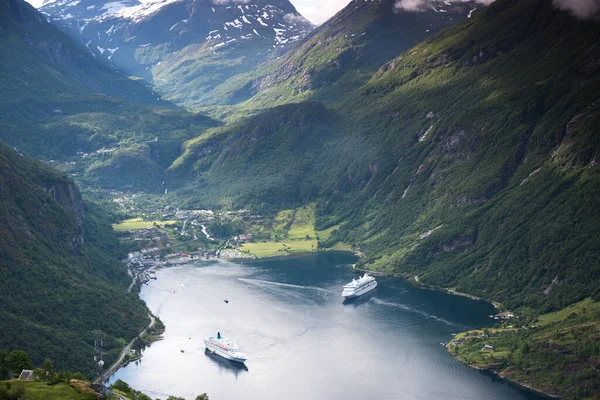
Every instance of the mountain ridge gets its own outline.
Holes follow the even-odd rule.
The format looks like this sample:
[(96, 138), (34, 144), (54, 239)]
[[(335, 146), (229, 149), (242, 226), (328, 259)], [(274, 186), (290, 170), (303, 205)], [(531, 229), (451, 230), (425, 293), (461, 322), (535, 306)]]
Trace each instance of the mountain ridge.
[[(212, 95), (207, 98), (209, 105), (242, 103), (245, 107), (260, 108), (292, 102), (318, 100), (330, 103), (363, 85), (381, 65), (424, 39), (445, 28), (453, 25), (476, 14), (483, 6), (475, 1), (434, 1), (427, 9), (420, 12), (395, 11), (395, 0), (362, 1), (354, 0), (330, 19), (317, 28), (293, 49), (285, 53), (277, 60), (261, 65), (257, 70), (234, 77), (215, 88)], [(433, 7), (439, 3), (440, 7)]]
[(189, 107), (201, 105), (203, 97), (214, 86), (224, 80), (245, 70), (253, 68), (256, 64), (287, 49), (289, 45), (303, 38), (313, 27), (311, 23), (302, 17), (288, 0), (267, 1), (255, 0), (239, 4), (217, 3), (210, 0), (193, 1), (183, 0), (162, 0), (145, 3), (136, 1), (116, 2), (88, 0), (46, 2), (40, 9), (53, 24), (87, 47), (92, 54), (128, 74), (141, 77), (152, 83), (164, 98)]

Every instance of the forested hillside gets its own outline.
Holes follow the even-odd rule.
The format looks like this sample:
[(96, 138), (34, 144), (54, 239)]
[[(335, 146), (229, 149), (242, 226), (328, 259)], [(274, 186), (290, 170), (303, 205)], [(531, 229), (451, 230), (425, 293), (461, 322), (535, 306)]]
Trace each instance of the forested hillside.
[[(280, 199), (287, 204), (318, 198), (318, 229), (341, 224), (329, 241), (351, 243), (367, 255), (363, 266), (419, 276), (420, 283), (454, 288), (505, 303), (508, 307), (527, 306), (546, 310), (561, 307), (595, 293), (600, 269), (596, 255), (600, 245), (598, 228), (593, 222), (598, 214), (597, 126), (600, 115), (600, 47), (600, 25), (595, 21), (582, 21), (553, 7), (550, 0), (500, 0), (472, 18), (429, 39), (386, 63), (366, 84), (325, 107), (313, 102), (276, 108), (231, 126), (211, 131), (187, 143), (186, 152), (169, 170), (190, 178), (184, 196), (198, 189), (202, 200), (218, 204), (227, 188), (236, 188), (227, 197), (232, 207), (265, 207), (264, 198)], [(272, 143), (282, 141), (291, 145), (274, 148)]]
[(147, 310), (136, 294), (126, 292), (130, 279), (118, 259), (122, 256), (117, 238), (113, 233), (105, 212), (92, 204), (83, 201), (75, 184), (62, 173), (21, 155), (0, 142), (0, 305), (0, 318), (2, 325), (0, 332), (0, 349), (7, 351), (20, 349), (28, 351), (35, 365), (41, 365), (45, 358), (53, 359), (57, 370), (64, 369), (76, 370), (91, 375), (94, 370), (94, 330), (100, 330), (104, 336), (105, 358), (107, 363), (115, 360), (123, 344), (135, 337), (148, 321)]

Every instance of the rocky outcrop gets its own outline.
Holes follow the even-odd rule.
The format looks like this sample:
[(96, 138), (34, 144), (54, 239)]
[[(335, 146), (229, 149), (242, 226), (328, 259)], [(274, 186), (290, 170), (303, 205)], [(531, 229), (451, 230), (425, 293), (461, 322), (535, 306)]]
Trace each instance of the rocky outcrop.
[(78, 256), (82, 255), (85, 249), (84, 244), (84, 207), (81, 195), (75, 184), (69, 180), (64, 182), (55, 182), (43, 188), (65, 211), (68, 215), (72, 216), (76, 228), (74, 232), (65, 232), (66, 238), (70, 244), (74, 256)]

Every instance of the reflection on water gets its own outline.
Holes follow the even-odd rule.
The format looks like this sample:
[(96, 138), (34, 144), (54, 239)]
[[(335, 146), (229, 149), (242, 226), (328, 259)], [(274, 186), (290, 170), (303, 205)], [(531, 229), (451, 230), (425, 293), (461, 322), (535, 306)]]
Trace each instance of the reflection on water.
[(224, 358), (216, 354), (207, 349), (206, 348), (204, 354), (219, 368), (232, 373), (237, 377), (240, 373), (249, 371), (247, 366), (242, 363), (232, 361)]
[[(134, 388), (163, 399), (171, 395), (191, 399), (204, 392), (213, 400), (239, 399), (286, 400), (372, 399), (383, 400), (411, 399), (432, 400), (531, 400), (539, 397), (466, 367), (449, 356), (440, 344), (451, 339), (452, 333), (489, 325), (493, 307), (488, 304), (442, 293), (414, 288), (400, 279), (379, 277), (377, 290), (342, 304), (341, 289), (355, 274), (347, 266), (355, 261), (352, 256), (332, 253), (319, 253), (305, 256), (238, 264), (225, 262), (180, 266), (157, 271), (158, 280), (142, 288), (141, 297), (166, 325), (165, 339), (155, 343), (145, 351), (142, 363), (132, 364), (118, 371), (110, 380), (123, 379)], [(245, 366), (205, 352), (204, 340), (218, 332), (240, 344), (248, 358)]]
[(350, 306), (357, 307), (364, 304), (368, 302), (374, 297), (376, 296), (377, 292), (377, 288), (361, 296), (353, 298), (347, 299), (345, 299), (341, 302), (346, 306)]

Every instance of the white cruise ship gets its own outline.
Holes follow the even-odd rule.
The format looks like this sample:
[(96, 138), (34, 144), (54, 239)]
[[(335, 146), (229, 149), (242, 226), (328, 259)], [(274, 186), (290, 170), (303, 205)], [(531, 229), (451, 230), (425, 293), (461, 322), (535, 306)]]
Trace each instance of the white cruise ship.
[(243, 352), (234, 342), (228, 339), (224, 339), (218, 331), (217, 337), (212, 337), (205, 340), (205, 344), (207, 349), (211, 352), (229, 360), (244, 363), (247, 359), (246, 355)]
[(370, 276), (366, 273), (358, 279), (354, 279), (349, 283), (343, 287), (342, 297), (346, 299), (354, 298), (362, 295), (376, 288), (377, 287), (377, 283), (374, 277)]

